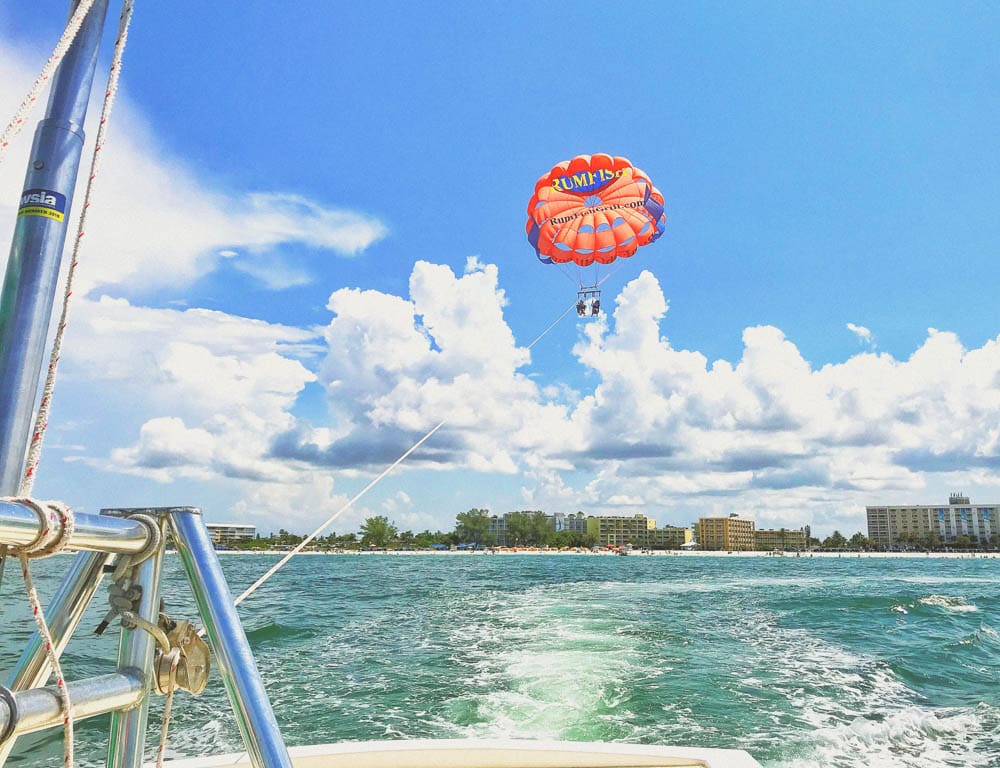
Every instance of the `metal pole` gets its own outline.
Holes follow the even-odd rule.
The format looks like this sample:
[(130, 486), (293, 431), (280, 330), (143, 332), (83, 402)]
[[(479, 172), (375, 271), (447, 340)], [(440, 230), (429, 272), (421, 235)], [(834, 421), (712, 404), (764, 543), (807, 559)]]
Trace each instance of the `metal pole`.
[[(123, 629), (120, 637), (118, 664), (120, 670), (130, 668), (142, 671), (144, 677), (143, 686), (144, 694), (139, 705), (126, 711), (115, 711), (111, 714), (108, 766), (116, 768), (141, 768), (143, 764), (143, 753), (145, 742), (149, 703), (148, 693), (152, 683), (155, 640), (148, 632), (140, 629)], [(134, 581), (142, 590), (137, 615), (153, 624), (157, 624), (160, 606), (160, 578), (164, 548), (160, 547), (155, 555), (143, 562), (138, 568)], [(163, 527), (162, 517), (158, 522)]]
[(188, 508), (171, 512), (169, 519), (175, 542), (193, 591), (212, 651), (218, 663), (250, 761), (257, 768), (291, 768), (291, 762), (233, 600), (199, 510)]
[[(102, 552), (81, 552), (75, 558), (46, 611), (46, 615), (57, 655), (61, 655), (82, 618), (87, 607), (98, 587), (104, 572), (104, 567), (112, 555)], [(22, 691), (42, 685), (52, 671), (37, 629), (29, 640), (21, 657), (9, 676), (8, 688)], [(12, 738), (0, 748), (0, 766), (3, 765), (16, 739)]]
[[(67, 546), (79, 550), (91, 550), (127, 554), (137, 554), (149, 546), (150, 532), (145, 525), (137, 521), (102, 515), (79, 513), (74, 515), (74, 522)], [(22, 546), (35, 540), (40, 531), (41, 524), (36, 513), (25, 505), (12, 502), (0, 502), (0, 544)]]
[[(127, 669), (120, 672), (66, 683), (74, 708), (74, 718), (79, 720), (106, 713), (117, 708), (134, 706), (144, 694), (143, 678), (139, 670)], [(19, 713), (16, 736), (60, 725), (63, 721), (62, 701), (55, 685), (15, 693)], [(10, 713), (5, 703), (0, 702), (0, 731), (6, 726)]]
[(107, 0), (96, 0), (53, 79), (46, 115), (36, 130), (0, 301), (0, 495), (15, 495), (19, 487), (32, 418), (71, 204), (84, 142), (83, 128), (107, 7)]

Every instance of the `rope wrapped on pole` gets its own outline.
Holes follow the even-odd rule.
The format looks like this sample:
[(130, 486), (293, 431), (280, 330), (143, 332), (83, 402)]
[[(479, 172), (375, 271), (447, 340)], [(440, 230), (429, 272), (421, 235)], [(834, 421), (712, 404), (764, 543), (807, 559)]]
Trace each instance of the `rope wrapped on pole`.
[[(53, 511), (56, 519), (51, 522), (46, 511), (49, 533), (44, 535), (46, 542), (51, 543), (61, 539), (65, 548), (77, 550), (100, 551), (121, 554), (136, 555), (149, 550), (158, 534), (153, 532), (148, 525), (141, 520), (125, 519), (108, 515), (97, 515), (85, 513), (74, 513), (72, 531), (66, 531), (57, 512)], [(48, 505), (59, 503), (34, 501), (30, 504), (17, 497), (0, 497), (0, 544), (6, 545), (15, 550), (38, 541), (43, 535), (44, 526), (35, 505), (47, 510)]]

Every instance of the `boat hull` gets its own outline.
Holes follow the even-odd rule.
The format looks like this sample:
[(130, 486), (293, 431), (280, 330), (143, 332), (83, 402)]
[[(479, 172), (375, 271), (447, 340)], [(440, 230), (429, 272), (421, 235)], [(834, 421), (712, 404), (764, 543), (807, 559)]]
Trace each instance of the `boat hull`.
[[(744, 751), (738, 750), (611, 743), (466, 739), (462, 740), (414, 740), (351, 742), (295, 747), (289, 750), (294, 768), (651, 768), (655, 766), (666, 768), (760, 768), (760, 764)], [(170, 768), (243, 768), (252, 764), (245, 753), (170, 760)]]

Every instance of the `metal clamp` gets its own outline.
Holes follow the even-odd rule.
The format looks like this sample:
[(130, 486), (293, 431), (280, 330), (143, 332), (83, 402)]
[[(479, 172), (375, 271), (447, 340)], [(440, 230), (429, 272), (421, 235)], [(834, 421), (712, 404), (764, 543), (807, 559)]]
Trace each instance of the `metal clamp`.
[(165, 694), (175, 687), (197, 696), (205, 689), (210, 671), (210, 648), (198, 635), (193, 625), (186, 620), (176, 621), (161, 618), (161, 623), (166, 623), (170, 648), (168, 653), (157, 651), (154, 667), (154, 686), (158, 693)]

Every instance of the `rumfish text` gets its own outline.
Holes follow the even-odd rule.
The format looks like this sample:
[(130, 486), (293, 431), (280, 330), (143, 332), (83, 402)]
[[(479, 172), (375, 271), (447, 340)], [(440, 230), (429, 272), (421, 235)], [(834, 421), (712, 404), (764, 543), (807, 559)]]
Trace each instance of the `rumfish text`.
[(608, 169), (602, 169), (595, 171), (583, 171), (571, 176), (561, 176), (552, 180), (551, 185), (556, 190), (578, 193), (588, 192), (598, 189), (614, 179), (623, 176), (631, 176), (632, 169), (627, 167), (616, 171)]

